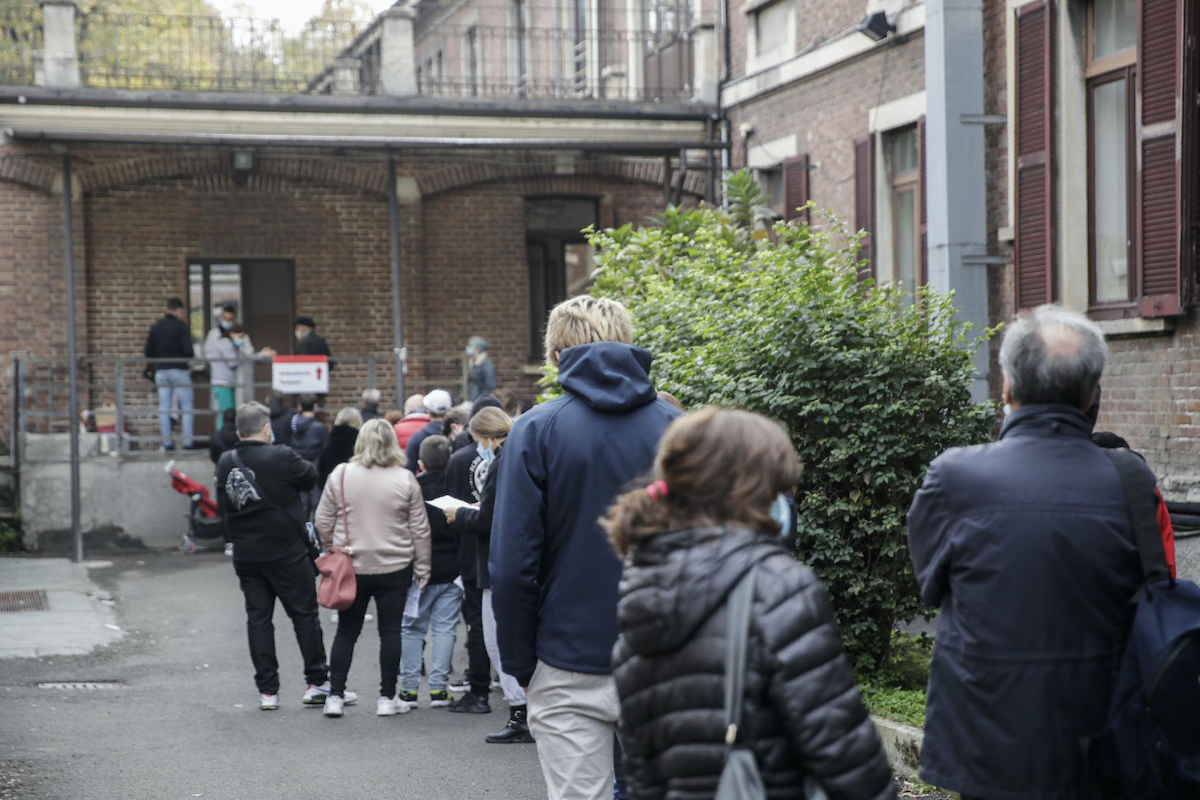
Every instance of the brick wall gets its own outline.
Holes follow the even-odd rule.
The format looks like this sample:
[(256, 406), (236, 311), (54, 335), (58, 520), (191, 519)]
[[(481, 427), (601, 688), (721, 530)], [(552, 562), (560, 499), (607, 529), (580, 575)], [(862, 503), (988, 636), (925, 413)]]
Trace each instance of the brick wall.
[[(345, 160), (260, 155), (261, 171), (240, 184), (226, 171), (227, 159), (203, 152), (108, 148), (82, 152), (77, 158), (77, 184), (88, 189), (75, 205), (81, 353), (98, 357), (139, 356), (147, 329), (161, 316), (167, 296), (187, 296), (187, 263), (193, 258), (277, 258), (294, 263), (295, 311), (315, 317), (335, 354), (390, 353), (393, 342), (387, 202), (372, 167)], [(451, 156), (398, 165), (402, 176), (430, 175), (431, 194), (400, 206), (406, 344), (411, 356), (408, 391), (426, 388), (429, 379), (456, 390), (457, 356), (469, 335), (487, 335), (504, 384), (532, 396), (535, 378), (523, 373), (529, 351), (524, 240), (523, 196), (557, 194), (598, 197), (600, 226), (645, 222), (662, 208), (661, 163), (581, 164), (580, 174), (504, 177), (503, 170), (445, 172)], [(0, 305), (9, 320), (0, 354), (28, 348), (41, 358), (64, 356), (61, 195), (42, 188), (0, 181)], [(366, 382), (366, 368), (343, 363), (336, 373), (329, 406), (354, 403)], [(104, 364), (84, 375), (84, 409), (112, 399), (115, 368)], [(153, 390), (132, 363), (125, 383), (131, 400), (151, 407)], [(6, 373), (0, 380), (0, 438), (8, 439), (11, 385)], [(385, 361), (377, 376), (387, 404), (393, 403), (394, 375)], [(154, 419), (144, 418), (137, 431), (150, 433)]]
[(810, 161), (810, 196), (818, 207), (832, 210), (851, 227), (854, 221), (854, 140), (868, 133), (870, 108), (924, 90), (924, 38), (919, 33), (906, 41), (894, 44), (886, 54), (882, 47), (864, 57), (729, 110), (734, 139), (732, 159), (735, 167), (742, 164), (742, 140), (738, 126), (747, 122), (755, 128), (749, 143), (751, 148), (791, 134), (797, 134), (799, 154), (808, 154)]
[[(796, 46), (797, 52), (809, 45), (815, 37), (819, 36), (824, 40), (831, 39), (862, 20), (867, 6), (866, 0), (793, 0), (796, 6)], [(746, 74), (748, 38), (748, 31), (753, 16), (744, 11), (745, 4), (731, 2), (729, 6), (731, 71), (735, 79)]]

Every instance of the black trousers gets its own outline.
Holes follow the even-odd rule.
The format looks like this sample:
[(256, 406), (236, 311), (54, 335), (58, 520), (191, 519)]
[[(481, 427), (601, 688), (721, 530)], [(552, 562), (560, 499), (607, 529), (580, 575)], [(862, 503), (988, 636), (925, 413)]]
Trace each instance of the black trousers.
[(483, 589), (478, 588), (474, 580), (464, 580), (465, 588), (462, 609), (462, 614), (467, 626), (467, 645), (468, 661), (467, 676), (472, 693), (486, 698), (490, 694), (491, 676), (491, 663), (486, 649), (483, 631), (482, 608)]
[(346, 610), (339, 612), (338, 626), (332, 648), (330, 669), (331, 695), (344, 696), (348, 674), (352, 662), (354, 647), (361, 632), (370, 599), (375, 599), (377, 624), (380, 640), (380, 697), (395, 698), (401, 657), (401, 634), (404, 608), (412, 579), (412, 566), (396, 572), (376, 575), (356, 575), (356, 595), (354, 603)]
[(314, 569), (307, 557), (298, 561), (288, 565), (235, 563), (235, 568), (245, 599), (250, 654), (255, 670), (255, 680), (260, 694), (278, 695), (280, 684), (276, 654), (273, 619), (277, 598), (291, 620), (305, 666), (305, 677), (308, 684), (319, 685), (328, 680), (328, 665), (319, 621)]

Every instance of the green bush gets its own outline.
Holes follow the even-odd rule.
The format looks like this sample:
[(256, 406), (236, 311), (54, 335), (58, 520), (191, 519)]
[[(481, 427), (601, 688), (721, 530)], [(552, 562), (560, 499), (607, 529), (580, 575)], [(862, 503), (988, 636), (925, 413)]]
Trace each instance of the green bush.
[(591, 234), (598, 249), (595, 294), (623, 300), (633, 313), (638, 344), (655, 354), (654, 381), (690, 408), (715, 403), (752, 410), (786, 424), (806, 471), (797, 499), (799, 518), (796, 555), (815, 569), (831, 591), (844, 644), (860, 674), (886, 668), (894, 624), (913, 619), (920, 609), (906, 543), (905, 513), (930, 461), (947, 448), (986, 441), (995, 419), (992, 406), (971, 401), (971, 330), (955, 321), (952, 298), (924, 291), (908, 306), (898, 290), (857, 281), (858, 243), (828, 214), (828, 233), (802, 225), (762, 222), (762, 194), (747, 174), (728, 177), (731, 210), (668, 208), (657, 226), (634, 230), (630, 226)]

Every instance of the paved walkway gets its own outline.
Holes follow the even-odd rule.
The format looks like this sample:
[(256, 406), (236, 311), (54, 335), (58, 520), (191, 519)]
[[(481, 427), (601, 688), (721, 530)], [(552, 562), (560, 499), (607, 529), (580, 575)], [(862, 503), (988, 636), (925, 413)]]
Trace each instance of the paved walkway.
[[(0, 796), (30, 800), (190, 800), (314, 800), (409, 797), (424, 800), (544, 800), (545, 794), (533, 745), (487, 746), (483, 734), (502, 725), (507, 715), (503, 700), (493, 693), (493, 714), (475, 717), (424, 708), (402, 717), (374, 717), (378, 675), (378, 641), (373, 623), (368, 623), (359, 642), (349, 684), (365, 698), (341, 720), (330, 720), (298, 703), (304, 687), (299, 656), (287, 619), (280, 611), (276, 618), (284, 706), (277, 712), (259, 712), (245, 638), (241, 596), (229, 560), (219, 554), (195, 556), (157, 555), (117, 560), (112, 568), (91, 570), (92, 592), (109, 590), (116, 601), (116, 621), (126, 636), (89, 654), (0, 660)], [(60, 586), (83, 597), (80, 567), (64, 571), (64, 583), (51, 585), (40, 559), (24, 561), (15, 568), (5, 558), (0, 583), (8, 589), (13, 569), (29, 587), (53, 589), (52, 608)], [(96, 690), (37, 688), (38, 682), (94, 682), (117, 681), (123, 688)], [(1, 618), (57, 612), (19, 612)], [(327, 644), (333, 627), (325, 624)]]
[[(111, 595), (97, 586), (89, 576), (89, 565), (73, 563), (66, 559), (49, 559), (0, 557), (0, 592), (16, 590), (45, 590), (49, 610), (0, 613), (0, 659), (88, 654), (98, 647), (111, 644), (121, 639), (123, 634), (117, 622)], [(111, 562), (93, 562), (92, 567), (103, 568)]]

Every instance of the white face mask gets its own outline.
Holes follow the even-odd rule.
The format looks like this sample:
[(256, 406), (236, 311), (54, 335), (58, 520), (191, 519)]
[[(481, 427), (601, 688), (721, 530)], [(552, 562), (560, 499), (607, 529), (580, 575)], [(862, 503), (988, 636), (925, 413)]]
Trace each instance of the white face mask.
[(305, 331), (301, 329), (295, 329), (295, 339), (300, 340), (305, 336)]

